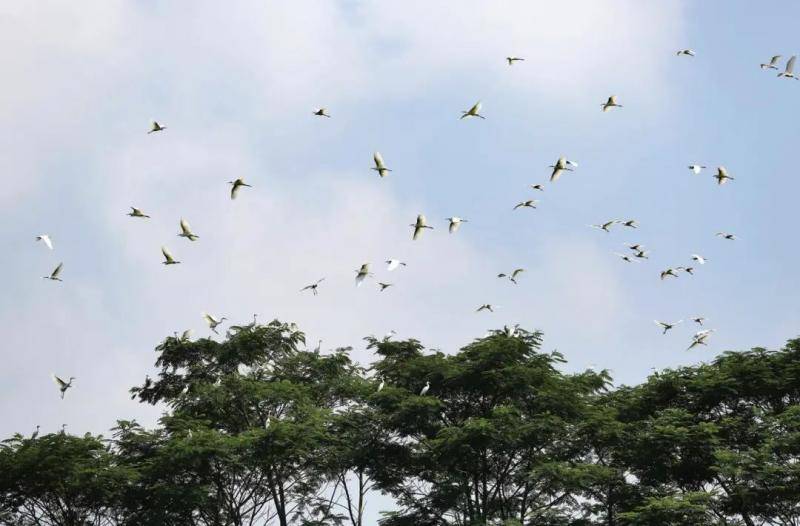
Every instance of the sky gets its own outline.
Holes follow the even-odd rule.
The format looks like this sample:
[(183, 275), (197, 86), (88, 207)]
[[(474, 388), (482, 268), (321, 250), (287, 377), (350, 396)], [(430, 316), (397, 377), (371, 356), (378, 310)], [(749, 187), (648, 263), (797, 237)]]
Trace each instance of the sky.
[[(514, 324), (544, 331), (544, 351), (557, 349), (568, 358), (567, 372), (593, 366), (610, 369), (617, 383), (637, 383), (655, 369), (699, 363), (727, 350), (778, 346), (800, 332), (796, 198), (800, 184), (791, 166), (799, 134), (800, 83), (758, 68), (773, 55), (797, 53), (796, 28), (800, 4), (778, 1), (769, 11), (752, 2), (611, 1), (489, 2), (139, 1), (103, 0), (30, 2), (11, 0), (0, 4), (0, 55), (5, 77), (0, 93), (0, 153), (4, 177), (0, 200), (2, 369), (0, 373), (0, 436), (41, 431), (107, 432), (119, 417), (154, 425), (161, 410), (131, 401), (127, 390), (154, 372), (155, 346), (165, 337), (192, 327), (195, 337), (212, 336), (200, 315), (204, 310), (244, 324), (252, 319), (294, 321), (306, 332), (310, 348), (321, 338), (323, 350), (352, 345), (354, 358), (367, 365), (373, 360), (361, 338), (395, 329), (400, 338), (415, 337), (431, 348), (451, 353), (491, 329)], [(693, 275), (660, 281), (660, 270), (690, 263), (693, 252), (709, 258)], [(697, 314), (716, 330), (707, 346), (687, 352)], [(652, 259), (629, 265), (616, 256), (626, 243), (644, 243)], [(550, 165), (563, 154), (579, 167), (549, 184)], [(637, 219), (638, 230), (615, 226), (609, 234), (587, 226), (612, 219)], [(62, 402), (49, 373), (78, 378)], [(410, 224), (420, 212), (434, 228), (412, 242)], [(383, 180), (370, 168), (377, 149), (393, 171)], [(355, 269), (370, 261), (376, 277), (355, 288)], [(193, 243), (177, 236), (180, 217), (188, 220), (200, 238)], [(231, 202), (227, 182), (240, 176), (252, 185)], [(736, 180), (718, 187), (711, 173), (722, 164)], [(495, 276), (520, 267), (527, 269), (516, 286)], [(485, 120), (457, 118), (479, 99)], [(444, 218), (454, 215), (470, 220), (451, 236)], [(602, 114), (600, 104), (612, 93), (624, 107)], [(182, 264), (163, 266), (160, 246), (167, 245)], [(664, 336), (652, 320), (686, 321)], [(388, 274), (382, 262), (394, 256), (409, 266)], [(516, 202), (539, 198), (539, 209), (511, 211)], [(61, 261), (63, 283), (42, 280)], [(323, 277), (318, 297), (298, 289)], [(128, 218), (130, 205), (143, 209), (152, 220)], [(54, 240), (53, 252), (33, 239), (44, 232)], [(474, 312), (483, 302), (500, 306), (494, 313)], [(709, 166), (700, 176), (686, 169), (692, 162)], [(320, 105), (329, 109), (331, 119), (311, 115)], [(154, 118), (168, 129), (147, 135)], [(734, 232), (736, 242), (715, 237), (717, 231)], [(684, 47), (696, 50), (696, 57), (675, 56)], [(508, 54), (527, 59), (509, 68)], [(379, 293), (377, 280), (396, 285)]]

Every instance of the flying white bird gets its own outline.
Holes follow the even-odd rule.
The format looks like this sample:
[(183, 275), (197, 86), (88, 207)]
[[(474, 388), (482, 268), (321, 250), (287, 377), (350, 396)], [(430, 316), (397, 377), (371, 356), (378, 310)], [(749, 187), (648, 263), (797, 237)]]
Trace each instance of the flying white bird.
[(307, 290), (311, 290), (314, 296), (315, 294), (315, 297), (318, 293), (318, 287), (325, 279), (324, 277), (311, 284), (305, 286), (299, 291), (302, 292)]
[(523, 268), (518, 268), (513, 270), (511, 274), (500, 273), (496, 276), (499, 278), (507, 278), (516, 285), (517, 283), (516, 279), (526, 270)]
[(642, 251), (644, 248), (644, 246), (638, 243), (636, 244), (630, 245), (624, 244), (628, 247), (627, 248), (633, 251)]
[(543, 185), (539, 184), (531, 184), (530, 187), (535, 190), (544, 191)]
[(713, 176), (717, 179), (718, 185), (724, 184), (729, 180), (734, 180), (734, 178), (729, 176), (727, 171), (725, 167), (721, 166), (717, 168), (717, 173)]
[(414, 227), (413, 235), (412, 236), (412, 240), (416, 240), (419, 236), (423, 229), (433, 229), (433, 227), (427, 225), (426, 219), (423, 214), (418, 214), (417, 218), (415, 223), (408, 226)]
[(445, 218), (449, 221), (449, 225), (448, 229), (450, 234), (455, 233), (459, 228), (462, 223), (468, 222), (468, 220), (453, 216), (454, 217)]
[(369, 263), (364, 263), (360, 268), (357, 272), (356, 279), (355, 277), (356, 286), (359, 287), (364, 280), (369, 276), (372, 275), (369, 271)]
[(162, 126), (156, 121), (152, 121), (151, 128), (147, 133), (150, 134), (156, 132), (162, 131), (168, 128), (166, 126)]
[(688, 56), (694, 57), (695, 56), (695, 52), (693, 50), (689, 49), (685, 49), (677, 51), (676, 55), (679, 56), (683, 55)]
[(699, 316), (697, 317), (690, 318), (692, 319), (690, 320), (702, 326), (704, 321), (706, 321), (706, 318)]
[(48, 249), (53, 250), (53, 245), (49, 235), (45, 234), (40, 235), (36, 236), (36, 241), (40, 241), (43, 242)]
[(419, 396), (425, 396), (429, 390), (430, 388), (430, 382), (428, 381), (426, 381), (426, 383), (424, 387), (421, 390), (419, 394)]
[(331, 116), (327, 113), (327, 109), (323, 107), (324, 108), (316, 108), (313, 113), (316, 116), (321, 116), (330, 118)]
[(701, 165), (693, 164), (688, 166), (689, 169), (695, 174), (699, 174), (702, 170), (706, 168), (706, 165)]
[(523, 61), (526, 59), (520, 57), (508, 56), (510, 57), (506, 57), (507, 62), (509, 66), (512, 66), (514, 62)]
[(476, 311), (476, 312), (480, 312), (486, 310), (490, 312), (494, 312), (493, 308), (497, 308), (496, 307), (490, 304), (482, 304)]
[(638, 228), (638, 225), (636, 221), (637, 220), (630, 220), (622, 221), (619, 223), (623, 226), (631, 228)]
[(678, 275), (675, 271), (681, 269), (677, 269), (669, 268), (660, 273), (660, 277), (663, 281), (666, 277), (670, 276), (674, 277), (678, 277)]
[(687, 349), (687, 351), (690, 350), (698, 345), (707, 345), (706, 339), (710, 336), (714, 329), (707, 329), (709, 330), (700, 331), (696, 333), (693, 337), (693, 341)]
[(478, 117), (485, 120), (484, 116), (480, 115), (480, 111), (482, 106), (480, 100), (467, 111), (462, 111), (462, 115), (459, 119), (463, 119), (467, 117)]
[(629, 263), (633, 262), (637, 262), (629, 255), (621, 254), (620, 253), (614, 252), (615, 255), (619, 257), (623, 260)]
[(53, 373), (50, 374), (53, 380), (58, 386), (60, 391), (60, 395), (61, 399), (64, 399), (65, 393), (71, 386), (72, 388), (72, 383), (75, 378), (73, 377), (69, 377), (69, 381), (66, 382), (57, 376)]
[(776, 55), (771, 58), (769, 63), (765, 64), (765, 63), (760, 64), (761, 69), (773, 69), (777, 70), (778, 69), (777, 64), (780, 59), (783, 56), (779, 55)]
[(797, 57), (793, 55), (787, 62), (784, 72), (779, 73), (777, 76), (780, 77), (792, 78), (796, 80), (800, 80), (794, 75), (793, 70), (794, 64)]
[(553, 168), (550, 179), (550, 182), (554, 182), (559, 179), (563, 171), (573, 171), (571, 167), (569, 169), (566, 158), (562, 156), (558, 159), (554, 165), (550, 165), (549, 167)]
[(590, 227), (602, 230), (606, 232), (610, 232), (610, 227), (616, 224), (620, 223), (620, 221), (618, 220), (611, 220), (601, 224), (595, 224), (589, 225)]
[(228, 184), (232, 185), (230, 196), (232, 200), (236, 198), (238, 194), (241, 187), (250, 187), (252, 186), (246, 183), (242, 178), (238, 178), (233, 181), (229, 181)]
[(634, 257), (641, 259), (649, 259), (649, 258), (648, 254), (651, 253), (646, 251), (640, 250), (638, 250), (634, 255)]
[(128, 216), (136, 218), (150, 218), (150, 216), (145, 214), (144, 214), (142, 210), (135, 207), (129, 207), (131, 208), (131, 212), (127, 214)]
[(680, 324), (684, 320), (680, 320), (676, 322), (672, 323), (663, 322), (656, 320), (653, 321), (658, 325), (663, 328), (663, 330), (662, 334), (666, 334), (669, 330), (673, 329), (676, 325)]
[(513, 208), (513, 210), (517, 210), (519, 208), (526, 208), (537, 209), (536, 204), (540, 201), (536, 200), (527, 200), (516, 204)]
[(681, 267), (676, 267), (676, 270), (682, 270), (691, 275), (693, 275), (694, 268), (692, 267), (687, 267), (679, 266)]
[(719, 232), (715, 234), (717, 235), (716, 236), (722, 237), (727, 240), (735, 240), (738, 238), (733, 234), (731, 233)]
[(190, 241), (194, 241), (200, 237), (193, 233), (189, 224), (185, 219), (180, 219), (180, 225), (181, 233), (178, 234), (179, 237), (184, 237), (190, 240)]
[(212, 315), (204, 312), (203, 311), (202, 315), (211, 330), (216, 334), (219, 332), (215, 329), (228, 318), (222, 317), (218, 319)]
[(59, 276), (62, 270), (63, 266), (63, 262), (59, 263), (57, 267), (52, 271), (50, 275), (46, 276), (43, 276), (43, 279), (48, 279), (54, 281), (62, 281)]
[(396, 269), (400, 266), (404, 266), (403, 267), (407, 266), (407, 264), (397, 259), (390, 259), (385, 261), (387, 265), (387, 271), (392, 271)]
[(375, 162), (375, 166), (370, 169), (377, 171), (381, 178), (386, 177), (387, 173), (392, 171), (391, 169), (387, 168), (380, 152), (376, 151), (373, 156), (374, 164)]
[(611, 95), (605, 103), (601, 104), (603, 113), (604, 112), (606, 112), (615, 107), (622, 107), (624, 106), (617, 104), (617, 99), (615, 95)]
[(167, 265), (180, 264), (181, 262), (174, 259), (174, 258), (168, 249), (164, 246), (162, 246), (161, 249), (163, 255), (166, 261), (162, 262), (166, 266)]
[(707, 259), (700, 255), (696, 254), (692, 254), (691, 257), (692, 260), (695, 261), (701, 265), (703, 265), (706, 263)]
[(394, 284), (388, 283), (378, 282), (378, 286), (380, 287), (380, 291), (382, 292), (393, 285)]

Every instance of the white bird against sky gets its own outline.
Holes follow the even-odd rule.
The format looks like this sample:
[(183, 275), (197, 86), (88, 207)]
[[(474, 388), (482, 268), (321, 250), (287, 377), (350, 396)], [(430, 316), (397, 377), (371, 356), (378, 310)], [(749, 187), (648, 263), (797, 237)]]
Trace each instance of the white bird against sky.
[(63, 399), (67, 390), (72, 387), (72, 382), (77, 378), (71, 377), (68, 378), (70, 379), (66, 382), (59, 377), (53, 373), (51, 373), (51, 377), (56, 384), (59, 388), (60, 392), (60, 398)]
[(355, 283), (358, 288), (367, 277), (372, 275), (369, 270), (369, 263), (363, 263), (360, 269), (356, 271), (357, 274), (355, 278)]
[(692, 164), (687, 167), (695, 174), (700, 174), (701, 171), (707, 167), (703, 165), (693, 164)]
[(387, 271), (391, 272), (401, 266), (406, 267), (407, 265), (406, 263), (401, 261), (398, 259), (391, 258), (385, 261), (387, 265)]
[(520, 57), (510, 56), (505, 58), (509, 66), (512, 66), (515, 62), (524, 61), (525, 59)]
[(481, 119), (485, 119), (486, 118), (479, 113), (482, 107), (482, 105), (480, 101), (475, 104), (468, 110), (462, 112), (462, 116), (459, 118), (462, 119), (469, 117), (477, 117)]
[(190, 241), (194, 241), (200, 237), (193, 233), (189, 224), (186, 220), (182, 218), (179, 223), (181, 231), (177, 236), (182, 237), (189, 239)]
[(613, 108), (620, 108), (624, 106), (618, 104), (616, 95), (611, 95), (605, 103), (601, 104), (603, 112), (607, 112)]
[(794, 64), (795, 64), (796, 56), (793, 55), (786, 63), (785, 70), (777, 75), (779, 77), (791, 78), (796, 80), (800, 80), (795, 75), (793, 72)]
[(448, 230), (450, 234), (455, 233), (459, 228), (462, 223), (468, 222), (468, 220), (455, 216), (446, 218), (449, 222)]
[(50, 237), (46, 234), (42, 234), (37, 236), (36, 235), (36, 240), (39, 241), (43, 242), (46, 247), (51, 250), (53, 250), (53, 245)]
[(656, 324), (662, 328), (663, 330), (662, 334), (666, 334), (667, 332), (668, 331), (672, 329), (677, 325), (683, 322), (683, 320), (680, 320), (676, 322), (671, 323), (659, 321), (660, 320), (654, 320), (655, 324)]
[(573, 171), (573, 169), (568, 167), (567, 159), (563, 156), (559, 157), (555, 164), (550, 166), (553, 170), (550, 178), (550, 182), (554, 182), (558, 180), (564, 171)]
[(615, 224), (617, 224), (621, 222), (618, 220), (609, 220), (609, 221), (599, 224), (594, 224), (588, 225), (592, 228), (598, 229), (608, 233), (610, 232), (610, 228)]
[(523, 201), (517, 204), (513, 207), (513, 210), (516, 210), (520, 208), (527, 208), (536, 209), (539, 201), (537, 200), (532, 200), (534, 199), (530, 200)]
[(734, 240), (738, 239), (737, 236), (732, 233), (721, 232), (717, 232), (715, 236), (721, 237), (727, 240)]
[(510, 274), (504, 273), (500, 273), (496, 276), (499, 278), (508, 278), (512, 283), (517, 284), (517, 278), (526, 270), (523, 268), (515, 268)]
[(728, 175), (727, 169), (723, 165), (717, 168), (717, 172), (714, 176), (717, 181), (718, 185), (723, 185), (729, 180), (734, 180), (734, 178)]
[(416, 240), (424, 229), (433, 229), (433, 227), (428, 225), (425, 217), (423, 214), (419, 214), (414, 224), (408, 225), (414, 228), (412, 236), (412, 240)]
[(381, 292), (385, 291), (388, 288), (393, 286), (393, 284), (391, 283), (378, 282), (378, 285)]
[(326, 117), (331, 118), (330, 114), (327, 113), (327, 109), (323, 107), (321, 108), (316, 108), (312, 113), (316, 116)]
[(217, 318), (209, 313), (203, 312), (202, 316), (208, 325), (211, 330), (216, 334), (219, 332), (215, 329), (228, 318), (225, 317)]
[(241, 187), (250, 187), (252, 186), (246, 183), (241, 177), (227, 183), (232, 185), (230, 196), (232, 200), (237, 198), (239, 192)]
[(162, 126), (156, 121), (152, 121), (151, 125), (151, 129), (147, 132), (149, 134), (162, 131), (168, 128), (166, 126)]
[(131, 211), (127, 215), (131, 217), (138, 218), (150, 218), (150, 216), (146, 214), (140, 209), (135, 207), (131, 207)]
[(692, 254), (691, 257), (692, 260), (695, 261), (701, 265), (705, 264), (707, 260), (706, 258), (698, 254)]
[(47, 279), (53, 281), (62, 281), (60, 277), (59, 277), (61, 272), (63, 268), (63, 262), (59, 263), (57, 267), (48, 275), (47, 276), (43, 276), (43, 279)]
[(760, 64), (761, 69), (773, 69), (777, 71), (778, 67), (777, 65), (782, 56), (783, 55), (775, 55), (770, 59), (769, 63), (764, 63)]
[(530, 187), (535, 190), (542, 191), (544, 191), (544, 188), (542, 184), (531, 184)]
[(388, 172), (393, 171), (387, 167), (380, 152), (376, 151), (373, 156), (375, 166), (370, 169), (377, 171), (378, 175), (382, 178), (386, 176)]
[(304, 286), (301, 290), (300, 288), (300, 292), (303, 292), (307, 290), (311, 290), (314, 296), (318, 295), (318, 288), (321, 283), (325, 280), (325, 277), (324, 277), (311, 284)]
[(494, 312), (494, 309), (498, 307), (491, 304), (483, 304), (475, 311), (477, 312), (486, 311), (490, 312)]
[(695, 52), (691, 49), (685, 49), (677, 51), (676, 55), (679, 56), (689, 56), (693, 57), (695, 56)]
[(165, 261), (161, 262), (165, 265), (169, 265), (180, 264), (181, 262), (176, 260), (166, 246), (162, 246), (161, 249)]

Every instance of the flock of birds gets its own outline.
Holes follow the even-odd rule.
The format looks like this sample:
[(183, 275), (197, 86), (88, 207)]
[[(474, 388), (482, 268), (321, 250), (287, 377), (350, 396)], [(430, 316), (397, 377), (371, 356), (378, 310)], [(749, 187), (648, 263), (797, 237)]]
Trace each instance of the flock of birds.
[[(578, 168), (578, 162), (561, 156), (551, 165), (550, 182), (555, 183), (564, 174)], [(626, 244), (630, 253), (613, 252), (624, 262), (634, 263), (649, 259), (649, 251), (641, 244)], [(624, 228), (637, 229), (638, 225), (635, 219), (614, 219), (588, 226), (608, 233), (617, 225)], [(694, 275), (695, 266), (681, 266), (665, 268), (660, 273), (660, 279), (677, 278), (683, 274)], [(428, 224), (425, 214), (419, 214), (411, 225), (413, 241), (419, 239), (423, 232), (435, 228)], [(380, 152), (373, 153), (373, 164), (371, 168), (381, 179), (392, 173)], [(694, 334), (687, 350), (706, 344), (715, 329), (702, 329)], [(193, 243), (200, 238), (192, 229), (188, 221), (180, 218), (178, 236)], [(369, 278), (373, 276), (370, 263), (364, 263), (355, 272), (355, 284), (358, 288)], [(230, 186), (230, 199), (235, 200), (243, 188), (252, 188), (241, 177), (227, 182)], [(483, 104), (479, 101), (466, 110), (461, 111), (460, 119), (487, 118), (481, 114)], [(203, 312), (202, 316), (211, 331), (218, 335), (217, 328), (227, 319)], [(795, 56), (791, 56), (777, 77), (800, 80), (794, 73)], [(724, 166), (719, 166), (713, 176), (719, 186), (735, 180)], [(62, 400), (75, 379), (71, 377), (66, 381), (52, 373), (52, 379), (58, 387)], [(614, 94), (600, 104), (603, 113), (624, 107)], [(525, 268), (517, 268), (509, 272), (501, 272), (496, 277), (507, 280), (516, 285)], [(455, 216), (447, 218), (449, 234), (455, 234), (468, 219)], [(163, 265), (168, 266), (180, 264), (167, 246), (162, 246)], [(316, 297), (325, 277), (299, 288), (300, 292), (309, 292)], [(778, 70), (782, 55), (775, 55), (766, 63), (759, 64), (762, 70)], [(62, 282), (63, 261), (57, 265), (44, 279)], [(514, 211), (522, 209), (536, 209), (539, 201), (535, 199), (526, 199), (513, 206)], [(139, 221), (151, 218), (142, 209), (132, 206), (127, 215)], [(664, 335), (684, 321), (670, 322), (654, 320)], [(391, 272), (408, 265), (397, 259), (385, 259), (386, 271)], [(53, 241), (48, 234), (41, 234), (35, 238), (50, 250), (54, 249)], [(690, 254), (692, 265), (705, 265), (708, 260), (699, 254)], [(168, 128), (153, 120), (148, 134), (163, 132)], [(476, 312), (493, 312), (498, 306), (486, 302), (477, 308)], [(332, 118), (326, 107), (313, 109), (313, 116)], [(687, 168), (696, 176), (708, 167), (700, 164), (691, 164)], [(523, 57), (509, 56), (505, 59), (510, 67), (524, 61)], [(696, 53), (691, 48), (677, 51), (676, 56), (695, 57)], [(718, 237), (732, 241), (738, 239), (733, 233), (717, 232)], [(381, 291), (391, 288), (394, 284), (380, 281), (376, 283)], [(706, 319), (700, 315), (690, 319), (701, 327)], [(533, 190), (544, 192), (546, 188), (541, 184), (530, 184)], [(424, 396), (431, 387), (429, 381), (419, 394)], [(191, 329), (184, 332), (181, 338), (188, 339), (191, 335)], [(381, 380), (378, 390), (382, 389), (385, 383)], [(395, 332), (391, 331), (385, 337), (390, 338)]]

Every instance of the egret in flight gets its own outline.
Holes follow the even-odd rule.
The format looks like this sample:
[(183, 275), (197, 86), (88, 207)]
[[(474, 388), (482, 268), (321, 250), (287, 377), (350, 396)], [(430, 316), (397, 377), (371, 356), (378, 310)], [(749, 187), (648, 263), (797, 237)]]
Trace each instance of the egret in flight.
[(356, 270), (357, 274), (355, 280), (357, 288), (361, 284), (367, 277), (371, 275), (369, 271), (369, 263), (364, 263), (357, 272)]
[(619, 107), (623, 107), (623, 106), (617, 103), (617, 99), (615, 95), (611, 95), (605, 103), (601, 104), (603, 113), (608, 111), (612, 108)]
[(480, 101), (475, 104), (467, 111), (462, 111), (462, 115), (459, 119), (463, 119), (467, 117), (477, 117), (485, 120), (484, 116), (480, 115), (480, 111), (482, 106)]
[(787, 62), (786, 67), (785, 65), (785, 70), (777, 75), (779, 77), (792, 78), (796, 80), (800, 80), (794, 75), (793, 70), (794, 64), (797, 57), (793, 55)]
[(215, 328), (228, 318), (222, 317), (218, 319), (212, 315), (204, 312), (203, 311), (202, 315), (211, 330), (216, 334), (219, 332)]
[(550, 181), (554, 182), (559, 179), (563, 171), (573, 171), (572, 168), (569, 168), (566, 158), (563, 156), (557, 160), (555, 164), (549, 166), (554, 169), (551, 174)]
[(782, 56), (780, 55), (776, 55), (771, 58), (769, 63), (765, 64), (764, 63), (760, 64), (761, 69), (772, 69), (777, 70), (778, 68), (777, 64)]
[(156, 121), (152, 121), (151, 128), (147, 133), (150, 134), (156, 132), (162, 131), (168, 128), (166, 126), (162, 126)]
[(391, 259), (384, 261), (387, 265), (387, 271), (391, 272), (401, 266), (406, 267), (407, 265), (406, 263), (401, 261), (397, 259)]
[(314, 110), (313, 114), (317, 116), (327, 117), (330, 118), (331, 116), (327, 113), (327, 109), (323, 107), (324, 108), (318, 108)]
[(190, 240), (190, 241), (194, 241), (200, 237), (193, 233), (189, 224), (185, 219), (180, 219), (180, 225), (181, 233), (178, 234), (179, 237), (184, 237)]
[(394, 284), (388, 283), (379, 282), (378, 284), (380, 288), (381, 293), (382, 292), (393, 285)]
[(48, 249), (53, 250), (53, 245), (49, 235), (45, 234), (40, 235), (36, 236), (36, 241), (40, 241), (44, 243), (44, 244)]
[(236, 198), (241, 187), (250, 187), (252, 186), (246, 183), (242, 178), (238, 178), (233, 181), (230, 181), (227, 183), (232, 185), (230, 196), (232, 200)]
[(722, 237), (727, 240), (736, 240), (737, 238), (734, 234), (730, 233), (723, 232), (719, 232), (715, 235), (721, 237)]
[(717, 173), (713, 176), (717, 179), (718, 185), (723, 185), (729, 180), (734, 180), (734, 178), (729, 176), (727, 171), (725, 167), (721, 166), (717, 168)]
[(476, 312), (480, 312), (486, 310), (490, 312), (494, 312), (494, 310), (492, 310), (496, 307), (490, 304), (482, 304), (476, 311)]
[(392, 171), (391, 169), (387, 168), (385, 164), (381, 154), (376, 151), (373, 157), (375, 166), (370, 169), (377, 171), (381, 178), (386, 177), (387, 173)]
[(144, 214), (142, 210), (135, 207), (129, 207), (131, 208), (131, 212), (127, 214), (128, 216), (136, 218), (150, 218), (150, 216), (145, 214)]
[(53, 380), (59, 388), (60, 392), (60, 398), (63, 399), (67, 390), (72, 387), (72, 383), (75, 378), (73, 377), (69, 377), (69, 381), (66, 382), (57, 376), (53, 373), (50, 374)]
[(685, 49), (677, 51), (676, 55), (679, 56), (683, 56), (681, 55), (694, 57), (695, 56), (695, 52), (693, 50), (689, 49)]
[(459, 228), (462, 223), (468, 222), (468, 220), (458, 217), (454, 216), (449, 218), (446, 218), (449, 222), (448, 232), (451, 234), (455, 233)]
[(702, 170), (706, 168), (706, 166), (702, 165), (693, 164), (688, 166), (689, 169), (695, 174), (699, 174)]
[(307, 285), (301, 289), (300, 288), (300, 292), (303, 292), (307, 290), (311, 290), (314, 296), (318, 295), (318, 287), (325, 279), (324, 277), (311, 284)]
[(162, 246), (161, 249), (163, 255), (165, 259), (162, 263), (166, 265), (180, 264), (180, 261), (175, 260), (173, 256), (166, 246)]
[(680, 320), (678, 321), (673, 323), (669, 323), (656, 320), (653, 321), (658, 325), (663, 328), (663, 330), (662, 334), (666, 334), (669, 330), (673, 329), (676, 325), (680, 324), (684, 320)]
[(43, 279), (48, 279), (54, 281), (62, 281), (59, 276), (62, 270), (63, 266), (63, 262), (59, 263), (57, 267), (52, 271), (50, 275), (46, 276), (43, 276)]
[(433, 229), (433, 227), (427, 225), (426, 219), (423, 214), (418, 214), (417, 218), (415, 223), (408, 226), (414, 227), (413, 235), (412, 236), (412, 240), (416, 240), (419, 236), (423, 229)]
[(508, 56), (510, 57), (506, 57), (507, 62), (509, 66), (512, 66), (515, 62), (524, 61), (525, 59), (520, 57)]
[(516, 204), (513, 208), (513, 210), (517, 210), (519, 208), (526, 208), (537, 209), (536, 204), (540, 201), (536, 200), (527, 200)]
[(513, 270), (511, 274), (509, 275), (505, 273), (500, 273), (496, 276), (499, 278), (508, 278), (512, 283), (517, 284), (517, 278), (526, 270), (523, 268), (518, 268)]

